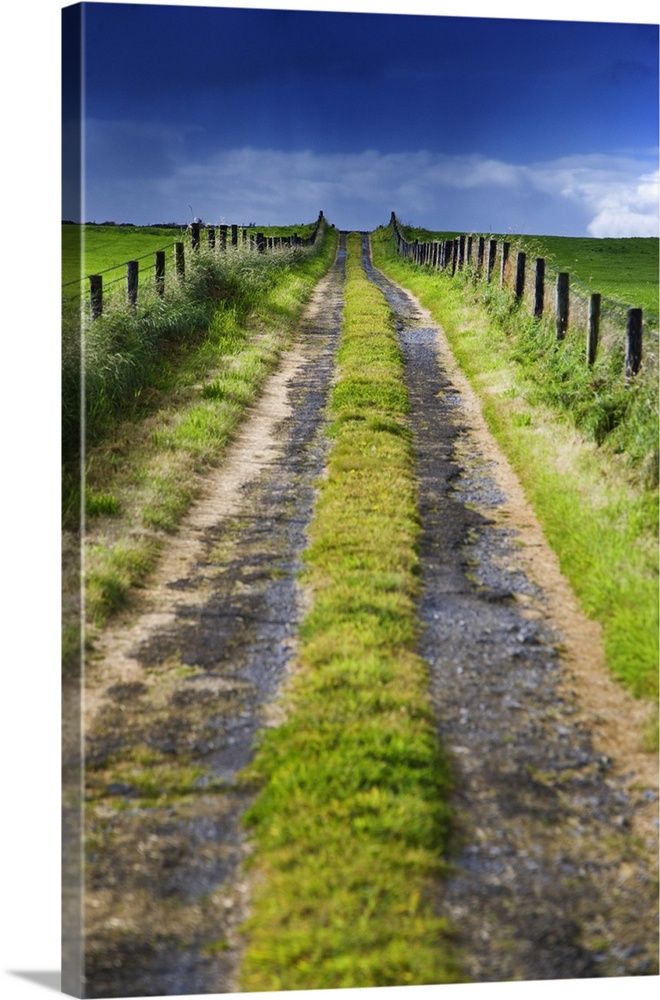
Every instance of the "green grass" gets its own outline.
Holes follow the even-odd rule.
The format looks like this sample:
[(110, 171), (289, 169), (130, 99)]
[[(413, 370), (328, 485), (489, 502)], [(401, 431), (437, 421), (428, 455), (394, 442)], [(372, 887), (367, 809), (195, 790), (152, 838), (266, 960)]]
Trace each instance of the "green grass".
[[(125, 274), (125, 265), (127, 261), (150, 255), (184, 238), (185, 228), (140, 227), (101, 225), (82, 225), (62, 224), (62, 285), (80, 281), (82, 276), (104, 272), (111, 268), (117, 268), (117, 272), (107, 274), (108, 281)], [(63, 288), (63, 297), (76, 294), (77, 288)], [(141, 261), (141, 268), (153, 265), (153, 256), (150, 260)]]
[[(392, 278), (413, 291), (443, 327), (457, 359), (479, 395), (489, 426), (512, 462), (544, 528), (548, 541), (558, 554), (561, 567), (586, 613), (602, 624), (607, 661), (612, 672), (634, 695), (655, 700), (658, 688), (657, 430), (657, 388), (652, 376), (627, 391), (623, 385), (620, 365), (607, 372), (607, 357), (595, 373), (587, 374), (581, 360), (571, 354), (571, 339), (559, 346), (496, 290), (484, 294), (464, 276), (454, 278), (422, 269), (397, 256), (390, 230), (377, 231), (373, 239), (375, 263)], [(622, 410), (607, 434), (595, 434), (588, 423), (606, 419), (609, 401), (618, 400)]]
[(536, 236), (518, 238), (528, 252), (536, 256), (543, 256), (557, 271), (565, 271), (592, 290), (625, 305), (641, 308), (657, 317), (659, 310), (659, 241), (654, 238), (593, 238)]
[[(591, 290), (627, 306), (638, 307), (654, 315), (656, 327), (659, 308), (659, 240), (655, 238), (594, 238), (499, 234), (477, 234), (493, 239), (509, 241), (512, 248), (520, 247), (531, 257), (545, 257), (548, 266), (558, 271), (567, 271), (576, 280)], [(401, 225), (402, 235), (409, 241), (429, 242), (455, 238), (462, 234)]]
[(383, 296), (366, 278), (360, 264), (360, 237), (349, 236), (343, 334), (339, 355), (339, 377), (329, 404), (333, 445), (310, 531), (305, 580), (314, 600), (300, 633), (299, 661), (286, 696), (286, 721), (265, 733), (245, 778), (261, 790), (246, 819), (253, 836), (254, 889), (241, 977), (241, 990), (324, 989), (453, 982), (461, 979), (446, 923), (433, 915), (433, 879), (444, 870), (452, 819), (447, 799), (452, 777), (437, 740), (427, 692), (427, 665), (414, 654), (418, 631), (415, 604), (418, 591), (416, 484), (406, 415), (408, 398), (401, 387), (402, 363), (390, 314)]
[[(95, 320), (80, 314), (79, 308), (66, 309), (63, 318), (62, 353), (62, 426), (64, 454), (68, 460), (77, 458), (80, 434), (81, 386), (85, 387), (85, 437), (88, 444), (96, 444), (106, 433), (118, 416), (143, 408), (155, 389), (162, 391), (184, 356), (208, 338), (207, 331), (216, 324), (215, 340), (231, 338), (233, 329), (242, 327), (248, 314), (270, 295), (269, 310), (274, 313), (279, 309), (286, 320), (288, 305), (286, 299), (279, 305), (275, 294), (283, 276), (291, 277), (290, 269), (317, 255), (317, 249), (299, 247), (261, 254), (243, 244), (227, 253), (216, 253), (203, 248), (193, 255), (188, 244), (185, 282), (166, 276), (166, 294), (161, 298), (152, 290), (140, 294), (136, 310), (126, 306), (124, 288), (108, 293), (103, 315)], [(97, 234), (107, 254), (110, 244)], [(108, 227), (110, 235), (118, 235), (113, 227)], [(287, 296), (293, 287), (289, 280)], [(81, 362), (81, 340), (84, 350)]]
[[(62, 284), (79, 283), (83, 277), (109, 271), (103, 278), (108, 282), (125, 276), (126, 262), (139, 259), (141, 279), (153, 281), (154, 254), (158, 250), (168, 248), (171, 268), (173, 257), (172, 244), (187, 239), (187, 227), (144, 227), (115, 225), (63, 224), (61, 237), (62, 259)], [(296, 233), (302, 238), (308, 237), (315, 226), (311, 223), (302, 223), (298, 225), (275, 227), (256, 226), (247, 229), (248, 235), (260, 232), (267, 236), (290, 236)], [(74, 287), (63, 288), (63, 297), (76, 294), (78, 289)], [(201, 239), (202, 247), (209, 239), (202, 230)], [(83, 289), (86, 295), (88, 290), (85, 283)], [(216, 243), (219, 238), (216, 226)]]
[[(159, 376), (140, 392), (141, 402), (132, 399), (88, 448), (85, 471), (87, 614), (91, 637), (113, 614), (129, 606), (133, 594), (153, 569), (169, 534), (174, 533), (198, 493), (204, 473), (217, 463), (239, 425), (245, 411), (294, 334), (302, 307), (334, 258), (337, 234), (332, 230), (315, 250), (298, 251), (269, 275), (266, 285), (247, 275), (250, 287), (237, 290), (244, 295), (239, 309), (232, 300), (214, 301), (207, 331), (180, 349), (155, 355)], [(66, 509), (70, 513), (64, 523), (72, 530), (78, 529), (77, 481), (72, 471)], [(73, 642), (69, 658), (74, 662), (79, 650)]]

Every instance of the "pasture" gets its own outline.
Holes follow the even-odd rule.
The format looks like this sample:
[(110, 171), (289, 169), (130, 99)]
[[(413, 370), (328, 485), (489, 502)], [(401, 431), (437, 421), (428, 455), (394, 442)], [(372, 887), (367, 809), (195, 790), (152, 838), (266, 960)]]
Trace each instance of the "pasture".
[[(529, 257), (544, 257), (548, 265), (557, 271), (567, 271), (573, 280), (623, 305), (641, 308), (657, 317), (659, 310), (659, 255), (660, 241), (654, 238), (598, 238), (505, 234), (476, 234), (500, 241), (504, 240), (526, 252)], [(433, 231), (423, 228), (403, 225), (402, 230), (407, 240), (424, 242), (457, 238), (461, 234), (447, 231)]]

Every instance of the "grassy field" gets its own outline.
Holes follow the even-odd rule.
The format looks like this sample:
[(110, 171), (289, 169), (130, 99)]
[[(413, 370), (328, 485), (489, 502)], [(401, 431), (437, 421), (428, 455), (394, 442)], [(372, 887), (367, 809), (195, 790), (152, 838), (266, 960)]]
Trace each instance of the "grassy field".
[[(157, 250), (171, 247), (174, 242), (182, 240), (186, 233), (186, 227), (138, 227), (114, 225), (80, 225), (62, 224), (62, 285), (80, 281), (81, 277), (117, 268), (117, 272), (107, 274), (107, 281), (124, 276), (126, 262), (148, 256), (146, 260), (140, 261), (141, 272), (153, 274), (153, 255)], [(248, 234), (260, 232), (267, 236), (288, 236), (296, 233), (303, 238), (309, 236), (315, 225), (307, 223), (281, 227), (254, 227), (247, 230)], [(64, 295), (76, 293), (76, 287), (62, 290)]]
[[(82, 276), (102, 272), (146, 255), (151, 255), (181, 239), (184, 230), (177, 228), (141, 227), (94, 225), (80, 225), (62, 224), (62, 285), (79, 281)], [(76, 287), (63, 290), (63, 295), (75, 294)], [(115, 274), (108, 275), (109, 280), (122, 274), (120, 270)], [(153, 259), (140, 263), (151, 265)]]
[(589, 288), (617, 301), (657, 315), (659, 310), (659, 240), (652, 238), (601, 239), (552, 237), (523, 237), (519, 239), (530, 255), (542, 256), (557, 270), (566, 271)]
[[(507, 240), (514, 246), (520, 246), (532, 257), (544, 257), (549, 265), (557, 270), (566, 271), (575, 279), (594, 291), (625, 305), (641, 308), (657, 316), (659, 311), (659, 253), (660, 241), (654, 238), (597, 239), (591, 238), (498, 234), (483, 234), (488, 239)], [(401, 226), (402, 233), (407, 240), (424, 242), (456, 238), (460, 233), (433, 231), (424, 228)]]
[(481, 288), (463, 272), (454, 277), (417, 266), (397, 255), (391, 230), (381, 230), (373, 235), (374, 262), (396, 281), (414, 292), (442, 325), (459, 362), (481, 398), (486, 420), (517, 471), (565, 574), (587, 614), (602, 624), (606, 655), (613, 674), (636, 695), (654, 700), (658, 689), (658, 569), (657, 532), (658, 422), (657, 385), (653, 369), (626, 388), (619, 359), (603, 356), (592, 372), (584, 365), (583, 346), (570, 336), (558, 345), (553, 332), (515, 308), (511, 295), (492, 286)]

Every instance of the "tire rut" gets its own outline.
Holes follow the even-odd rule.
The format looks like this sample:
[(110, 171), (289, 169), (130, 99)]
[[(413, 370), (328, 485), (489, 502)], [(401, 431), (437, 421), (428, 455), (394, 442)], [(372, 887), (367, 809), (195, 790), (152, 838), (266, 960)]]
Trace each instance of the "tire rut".
[(657, 974), (657, 898), (653, 851), (632, 834), (635, 812), (658, 797), (649, 789), (631, 795), (580, 719), (575, 698), (565, 683), (561, 632), (549, 615), (543, 588), (527, 574), (520, 554), (524, 531), (506, 517), (506, 497), (465, 418), (464, 403), (438, 352), (438, 332), (413, 298), (372, 266), (368, 236), (363, 236), (363, 264), (370, 279), (383, 291), (395, 316), (405, 361), (420, 490), (422, 597), (419, 610), (424, 627), (419, 650), (429, 665), (440, 738), (454, 764), (457, 825), (453, 874), (437, 888), (436, 910), (455, 926), (468, 978), (480, 982)]
[(234, 514), (203, 529), (197, 562), (182, 575), (169, 578), (166, 584), (174, 611), (131, 648), (128, 655), (139, 672), (107, 688), (87, 739), (86, 996), (95, 997), (229, 992), (234, 989), (240, 950), (238, 928), (249, 910), (249, 893), (240, 869), (247, 850), (240, 820), (252, 797), (236, 778), (250, 760), (258, 730), (269, 723), (269, 711), (291, 661), (302, 598), (296, 581), (315, 495), (315, 482), (325, 465), (324, 411), (341, 323), (345, 241), (342, 236), (335, 264), (326, 280), (321, 306), (302, 327), (298, 341), (303, 360), (288, 386), (290, 414), (277, 425), (278, 454), (242, 485), (240, 506)]

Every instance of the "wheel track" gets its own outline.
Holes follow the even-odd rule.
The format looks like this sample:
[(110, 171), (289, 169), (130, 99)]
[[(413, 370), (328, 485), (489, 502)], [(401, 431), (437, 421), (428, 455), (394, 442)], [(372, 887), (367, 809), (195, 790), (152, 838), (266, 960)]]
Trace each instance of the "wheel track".
[(466, 416), (465, 404), (438, 351), (438, 332), (413, 298), (372, 267), (368, 237), (363, 237), (363, 263), (368, 276), (383, 291), (396, 318), (405, 361), (420, 486), (421, 558), (424, 589), (419, 611), (424, 625), (419, 651), (429, 664), (440, 738), (453, 759), (456, 782), (455, 805), (458, 816), (454, 873), (437, 891), (437, 910), (456, 926), (468, 976), (482, 982), (657, 974), (657, 903), (653, 859), (631, 834), (636, 813), (654, 793), (631, 795), (578, 716), (576, 699), (566, 686), (566, 667), (559, 649), (564, 637), (548, 613), (548, 599), (538, 582), (531, 579), (521, 555), (524, 532), (508, 518), (506, 493), (496, 478), (491, 455), (485, 456)]
[[(320, 287), (315, 308), (300, 328), (298, 364), (288, 384), (288, 415), (275, 426), (276, 447), (256, 467), (243, 469), (238, 501), (227, 516), (213, 515), (214, 495), (207, 499), (205, 514), (199, 518), (192, 548), (183, 541), (184, 559), (172, 558), (152, 608), (147, 600), (143, 622), (114, 638), (125, 650), (121, 674), (102, 693), (89, 728), (86, 755), (88, 775), (86, 975), (88, 996), (159, 995), (233, 991), (241, 946), (237, 929), (247, 913), (249, 894), (241, 872), (247, 848), (240, 821), (252, 794), (235, 779), (251, 758), (256, 734), (269, 720), (269, 711), (292, 658), (302, 601), (296, 580), (315, 494), (315, 481), (323, 470), (326, 443), (323, 431), (324, 411), (341, 323), (345, 241), (342, 237), (335, 265)], [(151, 803), (142, 796), (133, 764), (146, 756), (158, 760), (157, 778), (169, 779), (161, 767), (171, 760), (175, 787), (168, 799)], [(217, 483), (219, 509), (223, 487), (221, 468)], [(200, 767), (203, 777), (194, 772), (190, 787), (189, 768)]]

